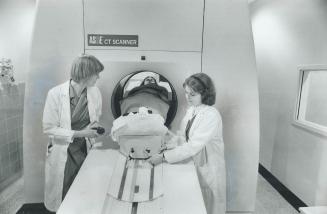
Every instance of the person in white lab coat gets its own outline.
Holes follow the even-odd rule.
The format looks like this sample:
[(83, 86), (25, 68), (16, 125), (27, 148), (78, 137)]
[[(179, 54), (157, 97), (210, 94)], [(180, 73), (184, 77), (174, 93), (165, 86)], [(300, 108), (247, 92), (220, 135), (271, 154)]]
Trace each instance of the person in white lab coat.
[(183, 85), (189, 107), (181, 123), (181, 128), (176, 135), (174, 134), (167, 143), (167, 147), (172, 148), (153, 156), (148, 161), (154, 165), (166, 160), (169, 163), (176, 163), (182, 161), (186, 161), (193, 160), (196, 167), (199, 180), (206, 208), (208, 214), (220, 214), (225, 213), (226, 207), (226, 177), (224, 151), (224, 146), (222, 132), (222, 122), (220, 114), (216, 108), (211, 105), (215, 105), (215, 98), (216, 94), (214, 85), (210, 77), (203, 73), (197, 73), (186, 79)]
[(94, 56), (83, 54), (75, 59), (71, 68), (71, 79), (68, 81), (49, 90), (44, 108), (43, 119), (43, 127), (44, 133), (48, 135), (49, 139), (45, 167), (45, 197), (44, 202), (47, 209), (51, 211), (57, 211), (80, 168), (90, 148), (95, 143), (95, 138), (99, 136), (98, 131), (91, 128), (100, 127), (98, 124), (102, 109), (102, 98), (99, 90), (95, 85), (100, 73), (104, 68), (103, 64)]

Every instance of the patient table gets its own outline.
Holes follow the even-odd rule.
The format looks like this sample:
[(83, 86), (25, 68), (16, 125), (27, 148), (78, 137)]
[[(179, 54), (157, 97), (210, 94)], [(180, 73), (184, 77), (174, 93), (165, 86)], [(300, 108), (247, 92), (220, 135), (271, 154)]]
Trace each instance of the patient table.
[(88, 155), (58, 211), (57, 214), (135, 214), (205, 214), (206, 212), (196, 172), (194, 165), (192, 163), (186, 164), (179, 164), (171, 165), (165, 163), (159, 166), (162, 170), (162, 189), (163, 195), (155, 199), (146, 202), (134, 203), (113, 200), (108, 191), (115, 168), (120, 159), (121, 155), (117, 150), (102, 150), (92, 149)]

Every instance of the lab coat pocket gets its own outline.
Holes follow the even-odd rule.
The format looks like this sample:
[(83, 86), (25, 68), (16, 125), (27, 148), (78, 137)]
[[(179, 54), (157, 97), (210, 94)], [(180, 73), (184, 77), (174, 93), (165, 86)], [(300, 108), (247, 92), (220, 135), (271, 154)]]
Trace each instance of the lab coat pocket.
[(193, 158), (193, 159), (197, 167), (197, 171), (199, 179), (200, 184), (202, 184), (202, 186), (210, 187), (214, 186), (215, 182), (215, 172), (214, 168), (211, 164), (211, 160), (209, 160), (208, 154), (206, 146)]
[(63, 181), (64, 175), (65, 163), (67, 159), (67, 151), (68, 145), (56, 144), (54, 143), (50, 150), (52, 150), (47, 157), (46, 161), (45, 170), (45, 203), (47, 208), (54, 211), (58, 209), (61, 202), (62, 197)]
[(54, 144), (53, 140), (54, 140), (52, 136), (51, 138), (50, 136), (49, 141), (47, 145), (47, 148), (46, 157), (50, 156), (53, 150), (53, 146)]
[(200, 184), (202, 187), (211, 188), (214, 186), (215, 186), (215, 178), (214, 174), (216, 174), (213, 172), (214, 170), (206, 164), (205, 165), (197, 167), (197, 171), (199, 179)]
[(50, 156), (53, 149), (53, 145), (52, 144), (48, 144), (47, 149), (46, 157), (47, 156), (48, 158), (49, 154)]
[(50, 156), (53, 150), (53, 145), (50, 141), (47, 146), (47, 151), (46, 155), (47, 157)]
[(46, 159), (46, 170), (53, 165), (54, 159), (53, 161), (54, 157), (53, 153), (54, 151), (54, 145), (52, 141), (52, 140), (51, 138), (47, 146)]
[(48, 146), (47, 154), (46, 159), (47, 165), (51, 166), (55, 166), (59, 164), (60, 165), (66, 162), (67, 156), (67, 148), (68, 146), (61, 145), (55, 144), (51, 144), (51, 146)]

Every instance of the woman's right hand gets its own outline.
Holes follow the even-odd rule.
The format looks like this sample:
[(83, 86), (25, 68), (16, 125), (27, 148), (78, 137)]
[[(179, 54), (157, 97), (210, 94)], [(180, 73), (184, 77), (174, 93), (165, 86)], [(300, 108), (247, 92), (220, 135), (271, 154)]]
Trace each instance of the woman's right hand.
[(175, 136), (173, 137), (167, 141), (165, 141), (166, 148), (169, 150), (170, 149), (172, 149), (178, 146), (178, 142), (179, 138), (178, 136)]
[(75, 131), (73, 138), (74, 137), (83, 137), (92, 138), (96, 138), (100, 136), (97, 132), (97, 130), (91, 129), (83, 129), (85, 130)]
[(164, 141), (167, 142), (171, 140), (175, 135), (174, 133), (168, 130), (164, 137)]

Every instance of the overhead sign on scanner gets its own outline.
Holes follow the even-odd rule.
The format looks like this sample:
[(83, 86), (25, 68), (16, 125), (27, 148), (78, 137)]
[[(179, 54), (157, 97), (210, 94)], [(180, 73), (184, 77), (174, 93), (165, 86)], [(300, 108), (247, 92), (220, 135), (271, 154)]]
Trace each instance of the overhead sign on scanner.
[(138, 47), (138, 35), (118, 35), (98, 34), (88, 34), (88, 46), (113, 46), (118, 47), (116, 46), (123, 47)]

